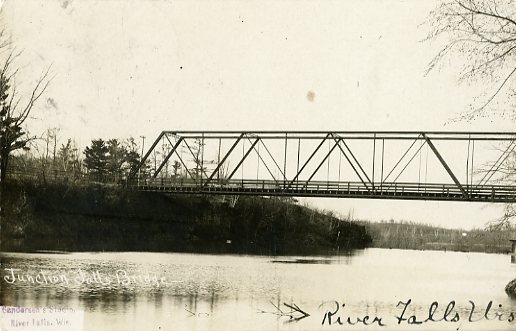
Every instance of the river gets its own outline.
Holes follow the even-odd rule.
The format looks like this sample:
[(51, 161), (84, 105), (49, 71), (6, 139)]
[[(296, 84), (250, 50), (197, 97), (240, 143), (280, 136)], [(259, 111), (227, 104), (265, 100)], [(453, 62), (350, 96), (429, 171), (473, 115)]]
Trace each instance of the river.
[[(81, 316), (74, 330), (286, 330), (406, 330), (515, 330), (516, 324), (510, 317), (516, 315), (516, 301), (509, 298), (504, 292), (505, 285), (516, 276), (516, 265), (510, 263), (510, 255), (433, 251), (366, 249), (339, 256), (280, 257), (167, 253), (90, 253), (46, 254), (2, 253), (1, 302), (3, 306), (57, 308), (68, 311), (72, 319)], [(16, 328), (11, 315), (3, 313), (4, 330), (23, 330), (23, 326)], [(288, 306), (297, 308), (310, 315), (303, 318), (301, 312), (290, 313)], [(345, 321), (357, 322), (357, 318), (363, 321), (368, 314), (366, 321), (351, 325)], [(423, 322), (421, 326), (409, 323), (413, 314), (412, 322)], [(486, 319), (485, 308), (492, 302)], [(432, 308), (436, 312), (429, 318), (429, 312)], [(450, 310), (445, 318), (445, 309)]]

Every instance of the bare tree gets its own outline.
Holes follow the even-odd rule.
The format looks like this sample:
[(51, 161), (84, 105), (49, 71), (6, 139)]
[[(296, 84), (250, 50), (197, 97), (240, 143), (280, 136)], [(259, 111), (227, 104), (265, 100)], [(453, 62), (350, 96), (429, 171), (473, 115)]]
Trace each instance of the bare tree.
[(444, 45), (428, 65), (427, 73), (439, 67), (448, 60), (453, 61), (460, 59), (460, 73), (459, 82), (480, 82), (487, 87), (475, 101), (470, 104), (470, 109), (462, 113), (456, 120), (469, 120), (492, 113), (495, 109), (500, 110), (512, 119), (516, 119), (516, 112), (514, 108), (516, 104), (516, 82), (515, 78), (516, 66), (516, 0), (443, 0), (430, 14), (426, 23), (431, 27), (426, 40), (444, 42)]
[(194, 144), (191, 148), (191, 152), (193, 157), (193, 161), (195, 165), (195, 167), (191, 169), (195, 177), (195, 181), (202, 177), (202, 171), (203, 173), (206, 169), (203, 158), (204, 158), (204, 148), (205, 144), (203, 140), (204, 139), (196, 138), (194, 142)]
[(516, 205), (512, 204), (505, 205), (503, 215), (500, 217), (487, 223), (485, 227), (488, 230), (499, 230), (514, 229), (513, 220), (516, 219)]
[[(28, 149), (28, 143), (36, 138), (28, 135), (23, 127), (36, 102), (42, 95), (48, 86), (49, 82), (48, 76), (50, 68), (43, 72), (30, 92), (28, 97), (24, 100), (19, 96), (14, 79), (19, 70), (13, 68), (13, 61), (17, 58), (20, 53), (15, 53), (11, 50), (0, 68), (0, 173), (0, 183), (4, 182), (7, 174), (10, 154), (15, 151), (21, 149)], [(5, 46), (3, 43), (0, 47)]]
[[(439, 67), (448, 60), (453, 62), (459, 59), (460, 67), (459, 82), (480, 82), (485, 87), (482, 93), (470, 104), (470, 108), (457, 117), (456, 121), (465, 120), (469, 121), (478, 117), (492, 116), (494, 111), (502, 111), (498, 115), (506, 115), (511, 120), (516, 120), (516, 0), (442, 0), (436, 8), (430, 14), (426, 23), (431, 27), (426, 40), (441, 41), (445, 44), (428, 65), (427, 73)], [(510, 227), (513, 220), (516, 219), (515, 206), (510, 204), (505, 207), (503, 216), (487, 225), (488, 228), (503, 228)], [(516, 173), (516, 154), (512, 153), (499, 170), (501, 176), (501, 180), (514, 182)]]

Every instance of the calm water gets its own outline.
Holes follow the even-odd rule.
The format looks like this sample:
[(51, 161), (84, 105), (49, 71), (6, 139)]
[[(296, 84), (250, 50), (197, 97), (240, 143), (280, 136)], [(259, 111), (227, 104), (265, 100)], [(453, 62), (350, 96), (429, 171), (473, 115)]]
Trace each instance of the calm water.
[[(510, 299), (504, 292), (505, 285), (516, 276), (516, 265), (510, 265), (510, 256), (476, 253), (367, 249), (348, 256), (332, 257), (281, 257), (150, 253), (2, 254), (1, 305), (23, 307), (53, 307), (72, 308), (84, 311), (83, 330), (330, 330), (334, 329), (381, 330), (515, 330), (516, 322), (484, 320), (472, 323), (467, 321), (471, 307), (471, 299), (482, 312), (473, 314), (475, 320), (481, 317), (487, 304), (493, 300), (490, 316), (494, 317), (496, 312), (503, 315), (506, 321), (512, 311), (516, 314), (516, 301)], [(403, 307), (395, 304), (412, 299), (404, 316), (408, 317), (414, 313), (419, 320), (427, 319), (429, 307), (434, 300), (439, 303), (434, 319), (441, 319), (446, 306), (452, 300), (457, 301), (452, 314), (458, 313), (461, 320), (454, 322), (428, 322), (420, 326), (408, 325), (406, 320), (399, 325), (395, 316), (400, 316)], [(346, 305), (331, 318), (341, 317), (343, 322), (349, 316), (362, 318), (367, 315), (380, 317), (387, 326), (381, 327), (375, 323), (369, 326), (331, 325), (321, 325), (326, 313), (336, 311), (334, 300)], [(54, 284), (35, 284), (17, 279), (12, 283), (10, 268), (14, 268), (17, 275), (36, 277), (42, 270), (48, 283), (56, 276)], [(276, 306), (286, 313), (291, 310), (282, 304), (296, 305), (311, 316), (298, 320), (281, 315)]]

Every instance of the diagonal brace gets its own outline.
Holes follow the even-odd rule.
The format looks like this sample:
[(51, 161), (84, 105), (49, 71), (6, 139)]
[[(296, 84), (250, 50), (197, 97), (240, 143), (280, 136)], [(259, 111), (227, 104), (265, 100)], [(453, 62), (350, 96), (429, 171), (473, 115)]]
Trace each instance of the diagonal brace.
[[(268, 172), (276, 183), (278, 183), (278, 182), (274, 175), (271, 171), (267, 164), (266, 163), (261, 156), (258, 150), (257, 150), (255, 146), (254, 149), (259, 159), (263, 165), (264, 165)], [(247, 138), (248, 139), (250, 143), (252, 143), (251, 139)]]
[(250, 153), (254, 148), (256, 144), (260, 141), (260, 138), (257, 138), (255, 141), (242, 158), (227, 179), (229, 181), (239, 168), (245, 160)]
[(381, 179), (381, 184), (385, 183), (390, 175), (392, 174), (397, 167), (402, 161), (412, 148), (417, 142), (418, 141), (420, 136), (418, 136), (412, 143), (409, 147), (404, 153), (391, 170), (385, 177)]
[[(183, 140), (184, 138), (185, 137), (180, 137), (176, 143), (163, 161), (160, 165), (156, 171), (153, 176), (153, 178), (156, 178), (157, 176), (168, 161), (175, 151), (179, 146)], [(168, 141), (168, 136), (167, 139)], [(170, 140), (169, 141), (170, 143)]]
[[(369, 190), (369, 188), (367, 184), (353, 164), (347, 154), (341, 146), (339, 141), (343, 139), (339, 137), (338, 146), (341, 152), (345, 157), (348, 162), (354, 171), (356, 175), (357, 175), (364, 186)], [(333, 138), (336, 140), (337, 142), (337, 138)], [(371, 181), (368, 178), (369, 182)], [(348, 149), (349, 151), (349, 148)]]
[(176, 155), (180, 161), (182, 165), (185, 169), (188, 175), (191, 179), (195, 180), (195, 179), (189, 170), (187, 166), (178, 152), (177, 149), (174, 151)]
[[(201, 156), (201, 160), (198, 160), (198, 155), (197, 157), (191, 148), (186, 140), (184, 142), (191, 154), (194, 159), (194, 163), (195, 161), (196, 163), (200, 161), (202, 162), (202, 160), (204, 157), (204, 155)], [(203, 172), (205, 176), (208, 177), (205, 171), (201, 165), (201, 180), (202, 178), (202, 174)], [(191, 177), (194, 179), (196, 178)]]
[(284, 172), (278, 164), (277, 162), (271, 153), (268, 148), (263, 141), (262, 139), (261, 142), (263, 146), (274, 163), (283, 177), (284, 181), (286, 181), (286, 176)]
[(425, 133), (422, 133), (422, 137), (423, 136), (425, 140), (441, 163), (452, 179), (462, 193), (464, 197), (464, 198), (468, 198), (468, 195), (459, 181), (447, 164), (440, 154), (437, 149)]
[(335, 145), (331, 148), (329, 152), (328, 152), (320, 163), (312, 174), (308, 179), (303, 187), (303, 189), (304, 189), (316, 174), (324, 163), (325, 163), (328, 158), (337, 146), (341, 147), (340, 146), (339, 142), (343, 139), (341, 138), (337, 139), (335, 139), (336, 141)]
[(312, 153), (295, 176), (290, 183), (288, 187), (289, 188), (291, 187), (293, 183), (297, 180), (301, 173), (312, 159), (319, 150), (330, 135), (329, 132), (326, 136), (320, 143)]
[(138, 165), (133, 171), (133, 172), (129, 174), (129, 178), (132, 179), (140, 169), (147, 160), (153, 150), (165, 134), (164, 130), (163, 132), (161, 132), (157, 139), (154, 142), (148, 151)]
[[(365, 172), (360, 163), (355, 156), (349, 147), (344, 140), (343, 138), (342, 140), (342, 144), (344, 144), (344, 145), (355, 162), (367, 180), (372, 186), (372, 183), (366, 172)], [(339, 145), (340, 147), (340, 144)]]
[(207, 186), (210, 181), (212, 180), (215, 175), (223, 165), (224, 163), (236, 147), (245, 134), (243, 133), (242, 133), (230, 148), (223, 158), (219, 163), (217, 166), (206, 181), (204, 182), (204, 186)]

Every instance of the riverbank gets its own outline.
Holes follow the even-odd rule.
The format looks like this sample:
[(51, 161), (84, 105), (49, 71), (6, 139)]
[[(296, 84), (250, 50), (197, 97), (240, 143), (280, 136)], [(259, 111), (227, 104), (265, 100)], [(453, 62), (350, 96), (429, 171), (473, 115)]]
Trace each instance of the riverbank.
[(298, 205), (295, 201), (275, 198), (223, 196), (169, 195), (159, 193), (130, 191), (117, 186), (99, 185), (75, 185), (64, 183), (37, 184), (15, 181), (5, 184), (2, 197), (3, 207), (1, 241), (3, 251), (27, 251), (48, 250), (71, 251), (159, 251), (182, 252), (261, 254), (329, 254), (342, 250), (365, 248), (372, 242), (364, 226)]
[(516, 228), (494, 229), (490, 230), (484, 229), (465, 230), (461, 229), (447, 229), (430, 225), (418, 224), (411, 222), (398, 222), (394, 221), (382, 222), (371, 222), (361, 221), (357, 223), (364, 225), (368, 234), (372, 237), (372, 242), (371, 247), (382, 248), (391, 248), (421, 250), (431, 250), (473, 252), (497, 253), (506, 254), (511, 253), (511, 244), (510, 240), (516, 238)]

